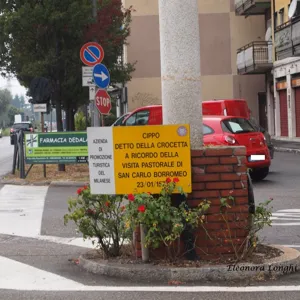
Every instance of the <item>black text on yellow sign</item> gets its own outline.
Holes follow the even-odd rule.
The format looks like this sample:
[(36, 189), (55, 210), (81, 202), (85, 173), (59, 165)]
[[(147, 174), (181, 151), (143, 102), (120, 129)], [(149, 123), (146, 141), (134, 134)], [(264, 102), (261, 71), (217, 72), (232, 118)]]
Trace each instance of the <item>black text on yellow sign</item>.
[(190, 126), (185, 124), (183, 125), (140, 126), (134, 127), (113, 127), (114, 174), (115, 188), (116, 194), (140, 193), (144, 192), (157, 193), (161, 192), (161, 185), (168, 178), (179, 178), (178, 186), (181, 186), (186, 193), (191, 193), (191, 163), (190, 140)]

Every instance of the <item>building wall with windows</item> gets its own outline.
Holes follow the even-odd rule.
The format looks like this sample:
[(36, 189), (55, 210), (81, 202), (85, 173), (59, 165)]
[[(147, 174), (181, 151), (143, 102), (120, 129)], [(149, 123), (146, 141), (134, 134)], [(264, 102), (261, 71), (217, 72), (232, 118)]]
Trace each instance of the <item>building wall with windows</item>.
[[(275, 9), (274, 18), (275, 28), (274, 32), (275, 42), (275, 58), (273, 71), (274, 81), (274, 114), (275, 136), (277, 139), (300, 140), (300, 2), (298, 1), (297, 10), (293, 18), (290, 19), (288, 15), (289, 8), (291, 1), (287, 0), (275, 0)], [(280, 14), (285, 16), (283, 22), (280, 21)]]
[[(252, 41), (264, 41), (266, 29), (265, 16), (260, 15), (247, 18), (237, 16), (235, 12), (235, 0), (198, 0), (199, 10), (200, 43), (201, 51), (202, 97), (203, 101), (218, 98), (243, 98), (247, 100), (254, 117), (258, 118), (258, 92), (265, 92), (266, 83), (265, 74), (239, 75), (237, 71), (237, 49)], [(129, 44), (126, 48), (125, 54), (127, 62), (136, 62), (136, 70), (131, 81), (127, 84), (128, 90), (128, 110), (147, 105), (161, 103), (160, 53), (159, 32), (158, 0), (123, 0), (126, 7), (132, 6), (135, 11), (132, 13), (131, 35), (129, 39)]]

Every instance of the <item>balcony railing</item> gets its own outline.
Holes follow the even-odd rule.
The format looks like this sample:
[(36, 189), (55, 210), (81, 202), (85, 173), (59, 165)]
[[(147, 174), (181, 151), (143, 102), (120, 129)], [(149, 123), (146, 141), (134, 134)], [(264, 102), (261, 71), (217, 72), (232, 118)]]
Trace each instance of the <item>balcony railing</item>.
[(283, 24), (276, 28), (275, 33), (275, 44), (276, 60), (281, 60), (290, 57), (300, 56), (300, 16), (298, 16)]
[(264, 74), (272, 69), (273, 65), (272, 60), (272, 43), (268, 42), (260, 41), (250, 43), (243, 47), (237, 50), (237, 64), (238, 74), (242, 75), (245, 74)]
[(236, 15), (261, 15), (265, 14), (266, 9), (269, 9), (271, 6), (271, 0), (235, 0), (235, 9)]

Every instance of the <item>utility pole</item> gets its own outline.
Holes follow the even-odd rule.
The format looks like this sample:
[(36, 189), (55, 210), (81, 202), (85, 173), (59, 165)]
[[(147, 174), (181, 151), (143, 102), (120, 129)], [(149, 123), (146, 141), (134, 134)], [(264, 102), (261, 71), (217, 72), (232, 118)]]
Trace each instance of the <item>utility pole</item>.
[(191, 130), (191, 149), (197, 149), (201, 148), (203, 143), (202, 120), (202, 112), (200, 60), (200, 41), (198, 7), (197, 0), (184, 1), (182, 0), (159, 0), (160, 47), (161, 55), (162, 100), (163, 108), (163, 120), (164, 124), (180, 124), (189, 123)]
[[(91, 101), (90, 106), (91, 120), (92, 122), (91, 126), (98, 127), (99, 127), (100, 123), (99, 113), (97, 108), (95, 104), (95, 100), (93, 100), (94, 101)], [(92, 0), (92, 4), (93, 8), (92, 13), (93, 17), (95, 20), (96, 22), (97, 14), (97, 0)], [(94, 42), (98, 42), (95, 38), (94, 41)], [(96, 89), (96, 84), (95, 87)]]

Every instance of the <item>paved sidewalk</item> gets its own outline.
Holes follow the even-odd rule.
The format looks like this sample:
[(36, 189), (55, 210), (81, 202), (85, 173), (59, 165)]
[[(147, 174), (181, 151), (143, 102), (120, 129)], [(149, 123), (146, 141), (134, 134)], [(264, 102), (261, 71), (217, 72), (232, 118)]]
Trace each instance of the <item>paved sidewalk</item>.
[(272, 143), (274, 144), (275, 150), (275, 151), (282, 152), (290, 152), (300, 154), (300, 140), (299, 142), (293, 141), (278, 140), (272, 139)]

